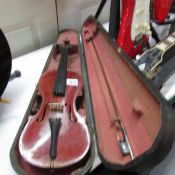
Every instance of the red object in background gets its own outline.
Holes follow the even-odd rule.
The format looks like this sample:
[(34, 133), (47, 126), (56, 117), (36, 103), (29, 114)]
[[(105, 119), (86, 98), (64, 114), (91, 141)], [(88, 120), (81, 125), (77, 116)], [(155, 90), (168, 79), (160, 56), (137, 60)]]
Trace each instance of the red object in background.
[[(135, 58), (137, 54), (141, 54), (143, 51), (142, 45), (140, 44), (136, 47), (134, 47), (134, 41), (132, 41), (131, 36), (131, 28), (133, 17), (135, 5), (135, 0), (126, 0), (122, 1), (122, 8), (121, 21), (119, 33), (118, 38), (117, 37), (116, 41), (121, 48), (132, 58), (134, 59)], [(144, 43), (145, 41), (146, 43), (148, 39), (145, 35), (143, 38)]]
[(153, 9), (154, 13), (153, 11), (154, 20), (158, 22), (164, 22), (167, 17), (170, 10), (172, 6), (173, 0), (155, 0), (153, 1), (154, 11)]

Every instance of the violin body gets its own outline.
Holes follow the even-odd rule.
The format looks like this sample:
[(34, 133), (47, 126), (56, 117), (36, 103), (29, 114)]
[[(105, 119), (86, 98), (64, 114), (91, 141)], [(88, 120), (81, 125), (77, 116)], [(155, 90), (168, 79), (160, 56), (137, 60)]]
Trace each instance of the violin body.
[(56, 70), (50, 70), (42, 75), (39, 82), (39, 94), (41, 95), (42, 99), (41, 107), (35, 116), (30, 117), (23, 130), (19, 142), (19, 149), (20, 153), (25, 160), (29, 163), (35, 166), (45, 168), (50, 168), (51, 164), (51, 159), (49, 154), (50, 150), (51, 138), (51, 133), (49, 125), (49, 118), (61, 118), (61, 127), (58, 136), (57, 140), (56, 157), (54, 161), (54, 168), (60, 168), (69, 166), (74, 164), (78, 162), (84, 158), (88, 151), (90, 146), (90, 138), (88, 130), (86, 123), (85, 118), (79, 114), (76, 108), (76, 101), (77, 97), (82, 96), (82, 82), (81, 78), (78, 73), (67, 71), (67, 80), (72, 80), (78, 82), (77, 84), (67, 85), (66, 92), (64, 97), (58, 97), (52, 95), (52, 91), (57, 73)]

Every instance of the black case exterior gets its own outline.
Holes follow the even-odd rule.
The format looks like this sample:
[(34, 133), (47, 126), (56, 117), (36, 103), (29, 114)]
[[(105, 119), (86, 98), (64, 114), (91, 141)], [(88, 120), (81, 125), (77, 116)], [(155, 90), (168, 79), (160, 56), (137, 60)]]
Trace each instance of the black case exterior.
[(12, 59), (10, 50), (9, 45), (4, 34), (2, 30), (0, 28), (0, 98), (1, 96), (4, 91), (9, 80), (11, 69)]
[[(21, 175), (33, 175), (32, 174), (36, 175), (40, 174), (45, 175), (60, 175), (60, 174), (56, 169), (55, 171), (37, 168), (35, 167), (33, 167), (33, 172), (34, 173), (30, 174), (24, 166), (23, 168), (23, 165), (21, 161), (19, 156), (18, 145), (18, 141), (20, 137), (22, 131), (28, 119), (28, 117), (30, 113), (37, 93), (38, 87), (38, 85), (37, 85), (30, 102), (24, 117), (21, 123), (17, 133), (10, 150), (10, 160), (13, 167), (16, 172)], [(72, 173), (68, 174), (64, 173), (64, 175), (72, 175), (89, 174), (94, 161), (95, 154), (95, 150), (93, 136), (91, 126), (91, 122), (90, 124), (91, 119), (87, 119), (87, 124), (90, 132), (91, 140), (91, 146), (90, 150), (88, 154), (89, 158), (83, 165), (81, 168), (77, 167), (77, 169)], [(43, 69), (42, 73), (44, 73), (50, 61), (52, 54), (54, 53), (57, 46), (54, 44), (49, 55), (45, 65)], [(68, 30), (72, 30), (75, 31), (72, 29), (66, 29), (61, 31), (60, 30), (59, 34)], [(90, 114), (89, 110), (87, 115), (89, 116)], [(79, 46), (80, 44), (80, 40), (78, 38), (79, 42)], [(77, 36), (79, 36), (78, 33)], [(58, 34), (58, 36), (57, 39), (59, 36)]]
[(86, 57), (85, 53), (84, 55), (83, 53), (82, 60), (83, 58), (82, 64), (84, 77), (84, 83), (87, 87), (86, 89), (85, 87), (87, 99), (86, 97), (86, 104), (89, 104), (88, 108), (91, 113), (90, 115), (93, 117), (93, 123), (96, 139), (98, 153), (101, 159), (103, 164), (108, 168), (120, 172), (124, 172), (124, 174), (134, 174), (149, 174), (150, 170), (164, 159), (169, 152), (172, 146), (174, 139), (175, 133), (175, 129), (174, 125), (175, 121), (175, 114), (172, 109), (172, 108), (159, 92), (154, 86), (134, 64), (131, 60), (116, 43), (110, 38), (108, 34), (99, 22), (96, 21), (94, 17), (90, 16), (85, 22), (84, 25), (88, 20), (92, 20), (103, 34), (104, 34), (107, 42), (111, 42), (112, 46), (116, 49), (116, 52), (118, 52), (126, 62), (129, 68), (133, 70), (137, 74), (140, 79), (146, 86), (157, 100), (159, 101), (161, 110), (162, 125), (159, 133), (153, 144), (153, 146), (143, 154), (126, 165), (114, 164), (109, 163), (103, 156), (99, 150), (98, 138), (97, 135), (94, 123), (95, 123), (93, 111), (89, 81), (89, 76), (87, 72)]

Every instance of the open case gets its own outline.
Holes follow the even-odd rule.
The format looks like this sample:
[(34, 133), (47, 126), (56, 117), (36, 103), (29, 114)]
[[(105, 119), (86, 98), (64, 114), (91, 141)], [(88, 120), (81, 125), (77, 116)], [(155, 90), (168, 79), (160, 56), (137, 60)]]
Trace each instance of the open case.
[[(94, 146), (96, 141), (97, 147), (97, 151), (104, 165), (115, 171), (127, 172), (141, 174), (144, 172), (148, 172), (166, 156), (171, 148), (174, 137), (174, 121), (172, 109), (162, 97), (160, 94), (144, 76), (134, 65), (123, 51), (109, 37), (101, 25), (93, 17), (89, 17), (82, 26), (81, 37), (79, 42), (79, 36), (74, 30), (67, 30), (60, 32), (56, 43), (53, 47), (34, 94), (25, 116), (21, 124), (11, 149), (10, 155), (12, 164), (15, 170), (20, 174), (55, 174), (88, 174), (94, 162), (95, 150)], [(29, 147), (21, 144), (26, 143), (32, 146), (33, 142), (32, 139), (38, 129), (29, 129), (29, 134), (24, 138), (27, 124), (36, 117), (43, 105), (44, 100), (40, 92), (40, 84), (41, 80), (47, 73), (57, 69), (60, 62), (62, 53), (58, 47), (62, 44), (67, 42), (68, 39), (72, 45), (76, 45), (77, 49), (72, 53), (68, 53), (68, 72), (72, 72), (77, 73), (80, 78), (78, 81), (81, 85), (81, 78), (85, 88), (77, 95), (72, 104), (74, 109), (80, 118), (85, 121), (87, 136), (88, 134), (87, 148), (84, 154), (79, 161), (75, 161), (75, 163), (64, 166), (60, 166), (59, 162), (57, 168), (48, 168), (48, 165), (32, 165), (26, 157), (27, 153), (31, 156), (35, 151), (35, 143), (29, 152), (22, 152), (21, 148)], [(46, 147), (47, 153), (42, 151), (40, 156), (43, 161), (46, 156), (49, 160), (49, 147)], [(73, 137), (68, 139), (72, 146), (77, 138), (76, 133)], [(49, 129), (49, 123), (47, 119), (47, 129), (42, 130), (42, 137)], [(66, 109), (71, 116), (74, 115), (66, 105)], [(48, 85), (53, 83), (43, 84), (44, 89), (48, 89)], [(49, 136), (47, 139), (48, 143), (52, 142)], [(67, 86), (72, 86), (72, 79)], [(45, 108), (46, 115), (49, 108)], [(58, 107), (60, 111), (64, 111), (62, 108)], [(58, 139), (62, 136), (58, 134)], [(74, 147), (74, 149), (81, 150), (78, 148)], [(61, 144), (58, 140), (58, 146)], [(63, 126), (60, 130), (64, 130)], [(38, 122), (37, 117), (35, 122)], [(65, 145), (68, 143), (65, 140)], [(78, 120), (71, 122), (77, 122)]]

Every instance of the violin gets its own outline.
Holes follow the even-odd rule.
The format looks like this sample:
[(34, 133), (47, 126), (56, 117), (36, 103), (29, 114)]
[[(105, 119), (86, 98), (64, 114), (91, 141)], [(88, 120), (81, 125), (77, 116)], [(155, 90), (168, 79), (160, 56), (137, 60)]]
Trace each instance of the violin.
[(79, 162), (85, 157), (90, 147), (90, 138), (86, 121), (84, 117), (78, 113), (77, 108), (78, 99), (82, 96), (83, 92), (83, 83), (81, 77), (78, 73), (73, 71), (67, 70), (67, 63), (69, 55), (77, 51), (78, 46), (70, 44), (69, 40), (65, 39), (63, 43), (56, 46), (57, 50), (61, 52), (61, 56), (59, 64), (57, 70), (51, 70), (44, 72), (39, 81), (38, 88), (38, 93), (42, 99), (41, 105), (38, 111), (34, 116), (30, 116), (21, 134), (19, 141), (19, 150), (21, 155), (25, 161), (34, 166), (42, 168), (63, 168), (69, 166)]

